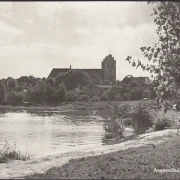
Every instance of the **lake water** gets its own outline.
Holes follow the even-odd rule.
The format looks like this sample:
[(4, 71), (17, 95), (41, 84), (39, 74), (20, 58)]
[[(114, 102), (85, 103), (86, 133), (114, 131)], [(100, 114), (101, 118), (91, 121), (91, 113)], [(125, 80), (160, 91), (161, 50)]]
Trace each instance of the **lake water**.
[(109, 117), (107, 113), (99, 111), (88, 111), (84, 110), (82, 111), (77, 111), (55, 112), (38, 112), (34, 113), (20, 112), (22, 113), (13, 112), (2, 114), (0, 114), (0, 148), (1, 150), (6, 143), (6, 140), (12, 148), (16, 143), (16, 149), (24, 153), (28, 152), (30, 154), (35, 156), (35, 158), (39, 158), (58, 153), (61, 153), (71, 151), (75, 149), (86, 147), (92, 148), (97, 145), (103, 145), (102, 140), (105, 132), (103, 127), (104, 123), (108, 121)]

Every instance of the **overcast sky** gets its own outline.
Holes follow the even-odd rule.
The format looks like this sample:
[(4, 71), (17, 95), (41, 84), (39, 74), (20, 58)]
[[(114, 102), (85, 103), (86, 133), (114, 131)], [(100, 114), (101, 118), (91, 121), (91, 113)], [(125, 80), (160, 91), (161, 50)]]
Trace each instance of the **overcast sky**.
[(117, 68), (116, 67), (117, 79), (121, 79), (126, 75), (131, 74), (134, 76), (141, 76), (148, 75), (141, 70), (133, 68), (125, 60), (128, 55), (139, 58), (143, 60), (142, 52), (140, 50), (140, 46), (150, 46), (157, 42), (157, 36), (155, 32), (156, 27), (153, 22), (152, 11), (152, 6), (144, 2), (0, 2), (0, 78), (27, 76), (32, 75), (36, 77), (47, 77), (52, 68), (69, 68), (71, 63), (72, 68), (101, 68), (101, 62), (110, 52), (116, 60)]

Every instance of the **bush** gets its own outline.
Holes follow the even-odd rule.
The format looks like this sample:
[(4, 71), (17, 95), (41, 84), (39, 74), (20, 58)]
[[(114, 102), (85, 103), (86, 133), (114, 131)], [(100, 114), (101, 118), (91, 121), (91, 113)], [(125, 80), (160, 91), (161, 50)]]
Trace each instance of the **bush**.
[(119, 117), (124, 118), (125, 118), (129, 117), (130, 111), (131, 109), (130, 104), (126, 103), (122, 103), (122, 105), (121, 103), (119, 107), (118, 105), (118, 113)]
[(111, 138), (116, 138), (121, 139), (123, 137), (124, 129), (125, 131), (124, 126), (123, 120), (120, 116), (119, 112), (119, 108), (117, 104), (113, 104), (113, 108), (111, 109), (112, 113), (111, 121), (108, 124), (104, 126), (106, 132), (105, 139), (108, 139), (110, 134)]
[(143, 93), (142, 97), (145, 98), (150, 98), (151, 97), (151, 93), (150, 90), (144, 90)]
[(4, 102), (6, 98), (6, 89), (4, 84), (0, 82), (0, 102)]
[(92, 99), (93, 102), (99, 101), (100, 98), (97, 96), (93, 96)]
[(123, 98), (124, 101), (131, 100), (131, 94), (129, 93), (124, 93)]
[(18, 105), (22, 103), (24, 99), (24, 96), (22, 92), (16, 92), (12, 90), (13, 91), (10, 91), (7, 95), (7, 101), (12, 102), (13, 102), (16, 104), (14, 105)]
[(151, 112), (149, 108), (145, 106), (144, 107), (144, 103), (140, 103), (135, 107), (134, 108), (131, 115), (132, 119), (132, 125), (136, 133), (139, 134), (145, 133), (145, 131), (149, 129), (153, 124), (152, 120), (152, 116), (150, 112)]
[(106, 132), (105, 137), (105, 139), (117, 138), (121, 139), (123, 137), (124, 127), (122, 122), (120, 121), (118, 120), (120, 119), (113, 119), (112, 117), (112, 119), (108, 124), (104, 125), (104, 128)]
[(76, 101), (78, 99), (78, 95), (77, 95), (76, 91), (68, 91), (66, 94), (66, 101)]
[(82, 101), (89, 102), (90, 98), (88, 95), (82, 95), (77, 99), (80, 101)]
[(0, 152), (0, 163), (4, 163), (10, 160), (20, 160), (25, 161), (31, 158), (31, 156), (27, 153), (24, 155), (19, 151), (16, 150), (16, 145), (15, 143), (14, 147), (10, 147), (8, 143), (6, 141), (6, 143), (3, 148)]
[(153, 127), (154, 131), (158, 131), (163, 130), (166, 128), (170, 128), (173, 124), (173, 120), (171, 120), (168, 116), (168, 115), (163, 112), (160, 111), (156, 113), (155, 112), (154, 121)]
[(103, 101), (108, 101), (109, 100), (106, 94), (102, 94), (104, 95), (101, 95), (100, 100)]
[(116, 93), (114, 91), (110, 90), (109, 89), (106, 93), (106, 95), (108, 98), (108, 100), (113, 101), (116, 99)]
[(61, 102), (65, 101), (66, 95), (66, 91), (64, 83), (61, 83), (58, 88), (57, 91), (57, 96), (58, 94), (57, 98), (58, 96), (58, 101)]

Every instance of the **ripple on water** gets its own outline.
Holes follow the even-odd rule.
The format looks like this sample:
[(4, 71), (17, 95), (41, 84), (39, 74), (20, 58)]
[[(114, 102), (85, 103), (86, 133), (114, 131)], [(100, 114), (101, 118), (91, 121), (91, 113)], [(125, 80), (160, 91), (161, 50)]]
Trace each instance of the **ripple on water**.
[(0, 134), (0, 149), (5, 145), (5, 140), (13, 146), (15, 141), (17, 149), (23, 152), (28, 152), (35, 155), (35, 157), (42, 157), (53, 154), (58, 153), (64, 152), (75, 149), (83, 147), (92, 147), (96, 145), (102, 145), (102, 138), (104, 134), (103, 123), (109, 117), (103, 113), (96, 111), (70, 111), (68, 112), (48, 112), (30, 113), (24, 112), (20, 113), (14, 112), (2, 114), (0, 116), (1, 131)]

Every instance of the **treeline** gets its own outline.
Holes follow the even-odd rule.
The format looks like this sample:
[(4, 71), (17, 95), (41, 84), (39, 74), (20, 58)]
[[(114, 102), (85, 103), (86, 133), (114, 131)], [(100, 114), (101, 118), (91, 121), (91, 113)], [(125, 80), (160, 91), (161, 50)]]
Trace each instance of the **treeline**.
[(152, 98), (156, 95), (153, 94), (152, 88), (144, 84), (144, 82), (139, 82), (134, 80), (127, 83), (128, 82), (119, 83), (118, 80), (115, 85), (108, 89), (100, 87), (94, 86), (99, 80), (97, 76), (92, 76), (81, 70), (77, 71), (71, 70), (67, 72), (59, 74), (56, 78), (36, 78), (32, 76), (23, 76), (17, 79), (10, 78), (0, 80), (0, 103), (5, 104), (9, 103), (15, 105), (21, 105), (25, 102), (28, 102), (34, 105), (57, 105), (62, 102), (67, 101), (117, 101), (136, 100), (140, 100), (143, 98)]

